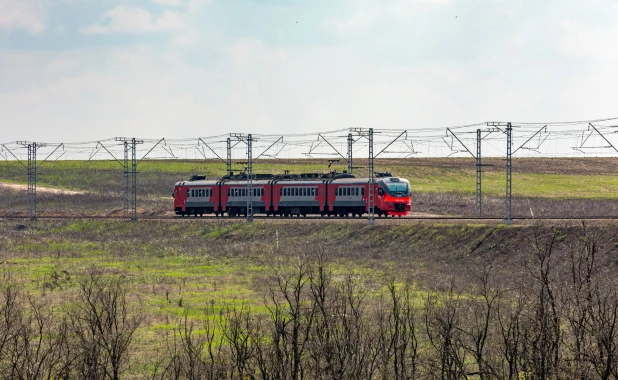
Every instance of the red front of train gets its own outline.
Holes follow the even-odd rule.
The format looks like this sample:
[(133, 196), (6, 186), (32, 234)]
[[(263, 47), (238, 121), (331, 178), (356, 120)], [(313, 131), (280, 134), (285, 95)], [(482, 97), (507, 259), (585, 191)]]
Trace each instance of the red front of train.
[[(177, 215), (197, 215), (209, 214), (234, 216), (247, 215), (247, 200), (251, 190), (253, 214), (288, 216), (312, 215), (331, 216), (361, 216), (369, 212), (369, 178), (356, 178), (349, 174), (339, 174), (333, 173), (328, 175), (294, 175), (263, 177), (253, 180), (250, 189), (246, 179), (241, 176), (225, 177), (220, 180), (207, 180), (203, 177), (194, 177), (190, 180), (176, 183), (174, 191), (174, 210)], [(406, 216), (411, 210), (411, 194), (409, 180), (388, 175), (377, 178), (373, 184), (374, 211), (377, 216)]]

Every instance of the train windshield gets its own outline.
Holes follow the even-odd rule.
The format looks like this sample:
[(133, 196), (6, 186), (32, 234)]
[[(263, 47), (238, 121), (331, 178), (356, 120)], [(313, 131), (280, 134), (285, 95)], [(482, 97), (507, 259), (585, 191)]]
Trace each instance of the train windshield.
[(396, 193), (407, 193), (408, 189), (408, 185), (406, 183), (398, 182), (391, 182), (387, 184), (389, 192)]

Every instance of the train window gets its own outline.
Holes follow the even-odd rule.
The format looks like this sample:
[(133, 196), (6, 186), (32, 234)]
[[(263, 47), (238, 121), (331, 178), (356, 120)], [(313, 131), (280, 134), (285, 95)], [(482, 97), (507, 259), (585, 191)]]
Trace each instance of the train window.
[(302, 196), (306, 196), (307, 195), (306, 192), (306, 188), (302, 188)]
[(361, 188), (361, 195), (364, 196), (365, 195), (364, 188), (365, 187)]

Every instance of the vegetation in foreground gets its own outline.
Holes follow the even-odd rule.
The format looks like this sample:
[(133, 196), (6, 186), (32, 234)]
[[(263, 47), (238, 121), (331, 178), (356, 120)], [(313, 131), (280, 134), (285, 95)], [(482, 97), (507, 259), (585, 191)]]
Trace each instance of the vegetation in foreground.
[[(618, 301), (615, 275), (616, 227), (528, 227), (506, 228), (461, 225), (376, 227), (286, 224), (253, 225), (204, 223), (38, 222), (19, 232), (3, 221), (0, 249), (3, 254), (0, 359), (1, 377), (28, 378), (141, 378), (344, 378), (605, 378), (617, 376)], [(280, 252), (274, 247), (274, 231), (280, 231)]]

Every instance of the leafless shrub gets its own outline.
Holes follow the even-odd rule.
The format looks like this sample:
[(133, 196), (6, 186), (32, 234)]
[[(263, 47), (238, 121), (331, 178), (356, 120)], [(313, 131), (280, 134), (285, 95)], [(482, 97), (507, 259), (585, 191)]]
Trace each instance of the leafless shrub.
[(123, 369), (127, 364), (129, 359), (128, 355), (133, 336), (141, 321), (139, 312), (130, 312), (128, 304), (126, 287), (121, 278), (110, 276), (105, 276), (92, 269), (84, 279), (79, 281), (79, 294), (74, 307), (68, 309), (69, 320), (75, 355), (72, 371), (77, 377), (93, 379), (119, 379)]
[(7, 282), (2, 289), (2, 303), (0, 307), (1, 318), (0, 323), (0, 378), (15, 379), (67, 378), (70, 361), (65, 319), (56, 320), (52, 309), (47, 305), (36, 300), (34, 296), (24, 294), (16, 290), (16, 285)]
[(425, 363), (428, 368), (428, 372), (437, 378), (448, 379), (456, 379), (464, 377), (468, 372), (468, 363), (467, 354), (462, 341), (463, 335), (459, 327), (462, 323), (461, 314), (461, 302), (452, 283), (446, 294), (433, 294), (428, 296), (425, 303), (424, 318), (426, 335), (433, 354), (427, 357)]

